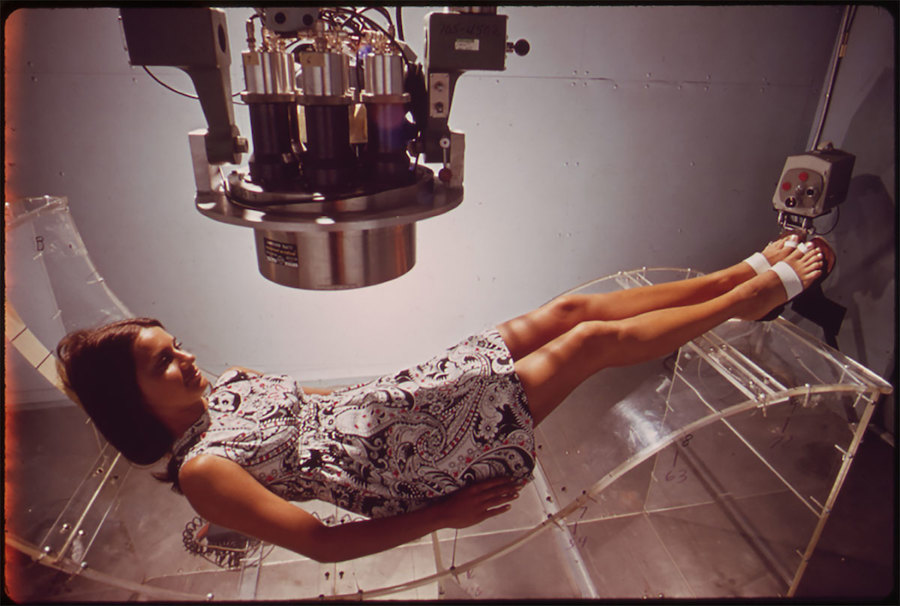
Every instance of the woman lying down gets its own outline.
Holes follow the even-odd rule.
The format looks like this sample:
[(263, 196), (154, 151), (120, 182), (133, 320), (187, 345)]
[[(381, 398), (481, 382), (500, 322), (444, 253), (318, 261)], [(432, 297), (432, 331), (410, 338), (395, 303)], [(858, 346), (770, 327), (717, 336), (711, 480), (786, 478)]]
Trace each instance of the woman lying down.
[[(535, 460), (534, 429), (581, 383), (603, 368), (635, 364), (665, 355), (730, 318), (757, 320), (803, 291), (833, 266), (834, 255), (821, 238), (798, 245), (796, 235), (780, 239), (736, 265), (700, 277), (604, 294), (566, 294), (535, 310), (470, 337), (423, 364), (359, 385), (331, 390), (303, 388), (288, 376), (270, 375), (243, 368), (230, 368), (212, 385), (199, 371), (194, 359), (156, 319), (135, 318), (69, 334), (57, 346), (63, 380), (103, 434), (131, 462), (145, 466), (168, 456), (166, 479), (184, 494), (197, 512), (211, 522), (298, 552), (323, 563), (350, 559), (392, 548), (442, 528), (464, 528), (505, 512), (531, 475)], [(293, 502), (319, 498), (369, 518), (329, 527)]]

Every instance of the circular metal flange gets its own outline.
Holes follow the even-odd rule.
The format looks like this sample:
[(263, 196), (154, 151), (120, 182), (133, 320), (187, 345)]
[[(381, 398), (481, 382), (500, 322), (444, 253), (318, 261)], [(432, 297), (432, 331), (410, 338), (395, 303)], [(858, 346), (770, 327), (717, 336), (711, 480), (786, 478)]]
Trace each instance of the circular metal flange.
[(451, 188), (435, 178), (430, 168), (418, 166), (415, 173), (415, 179), (411, 184), (393, 188), (377, 189), (373, 187), (355, 189), (337, 194), (327, 194), (315, 192), (266, 192), (246, 180), (244, 176), (236, 172), (229, 175), (224, 186), (211, 193), (198, 193), (195, 205), (201, 214), (218, 221), (236, 225), (281, 231), (341, 231), (347, 229), (367, 229), (412, 223), (448, 212), (460, 204), (463, 196), (463, 188)]
[(235, 171), (216, 192), (197, 195), (196, 207), (204, 215), (218, 221), (252, 228), (254, 232), (259, 270), (264, 277), (279, 284), (301, 289), (326, 290), (357, 288), (386, 282), (407, 273), (415, 265), (415, 222), (450, 211), (462, 202), (463, 188), (450, 188), (435, 178), (433, 172), (426, 167), (417, 167), (414, 181), (408, 185), (386, 189), (360, 188), (336, 196), (319, 193), (264, 192)]

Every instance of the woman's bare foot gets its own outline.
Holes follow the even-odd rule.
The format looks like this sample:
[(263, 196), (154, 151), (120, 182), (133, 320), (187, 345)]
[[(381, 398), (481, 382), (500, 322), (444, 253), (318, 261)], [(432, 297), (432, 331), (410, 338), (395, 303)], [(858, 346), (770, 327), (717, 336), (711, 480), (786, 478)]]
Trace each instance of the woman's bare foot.
[[(800, 243), (800, 238), (798, 234), (788, 234), (775, 241), (770, 243), (763, 249), (762, 253), (770, 264), (773, 265), (779, 261), (783, 260), (794, 250), (796, 250), (796, 245)], [(787, 242), (791, 242), (794, 244), (786, 246)]]
[[(776, 271), (770, 270), (743, 284), (749, 307), (748, 311), (738, 316), (740, 319), (755, 320), (762, 318), (771, 310), (787, 302), (789, 298), (789, 292), (788, 287)], [(786, 263), (791, 268), (798, 279), (804, 291), (821, 275), (823, 267), (823, 254), (817, 247), (810, 247), (806, 251), (796, 248), (787, 247), (787, 253), (780, 261)]]
[(805, 253), (799, 248), (793, 250), (782, 260), (792, 267), (802, 284), (803, 290), (809, 287), (821, 274), (824, 264), (823, 252), (816, 247), (810, 247)]
[(754, 253), (740, 263), (728, 270), (731, 277), (737, 280), (728, 288), (732, 288), (738, 284), (755, 276), (762, 274), (771, 269), (772, 265), (787, 257), (791, 250), (796, 248), (800, 239), (798, 234), (787, 234), (773, 242), (769, 242), (763, 251)]

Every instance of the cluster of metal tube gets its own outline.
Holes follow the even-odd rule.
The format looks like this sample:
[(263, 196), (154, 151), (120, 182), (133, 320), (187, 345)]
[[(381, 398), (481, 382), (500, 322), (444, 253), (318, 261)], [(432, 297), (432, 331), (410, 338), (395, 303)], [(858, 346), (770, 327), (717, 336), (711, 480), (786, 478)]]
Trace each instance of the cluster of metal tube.
[[(363, 183), (372, 183), (390, 187), (408, 183), (412, 178), (407, 147), (415, 133), (413, 125), (406, 120), (406, 108), (410, 98), (404, 90), (404, 58), (385, 36), (376, 32), (351, 40), (342, 32), (327, 29), (322, 21), (305, 33), (313, 40), (294, 51), (286, 48), (298, 40), (278, 36), (261, 26), (262, 44), (256, 49), (252, 17), (247, 24), (249, 49), (242, 54), (246, 90), (241, 95), (249, 109), (253, 149), (249, 167), (251, 181), (266, 191), (316, 191), (325, 193), (353, 189)], [(361, 65), (364, 76), (361, 81), (356, 75)]]

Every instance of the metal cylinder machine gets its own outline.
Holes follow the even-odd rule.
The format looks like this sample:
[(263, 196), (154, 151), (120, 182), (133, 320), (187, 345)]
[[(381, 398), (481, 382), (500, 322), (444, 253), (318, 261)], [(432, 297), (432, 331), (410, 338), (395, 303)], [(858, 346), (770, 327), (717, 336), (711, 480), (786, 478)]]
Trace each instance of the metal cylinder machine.
[[(506, 42), (506, 17), (492, 8), (455, 7), (452, 12), (430, 13), (426, 19), (426, 52), (423, 66), (403, 39), (399, 7), (396, 11), (398, 32), (388, 11), (382, 8), (269, 7), (255, 10), (247, 22), (247, 49), (242, 54), (245, 89), (240, 96), (250, 115), (252, 153), (246, 168), (239, 167), (226, 174), (221, 165), (238, 163), (251, 146), (234, 125), (229, 69), (230, 53), (224, 11), (210, 8), (126, 8), (120, 14), (132, 65), (180, 67), (192, 78), (209, 127), (189, 134), (197, 189), (196, 208), (209, 218), (254, 229), (259, 269), (263, 276), (282, 285), (307, 289), (345, 289), (381, 283), (407, 273), (415, 264), (415, 223), (455, 208), (463, 199), (464, 134), (449, 129), (448, 120), (456, 80), (466, 69), (504, 70), (507, 52), (528, 53), (527, 41)], [(419, 161), (441, 164), (437, 174)], [(364, 14), (375, 9), (384, 25)]]

